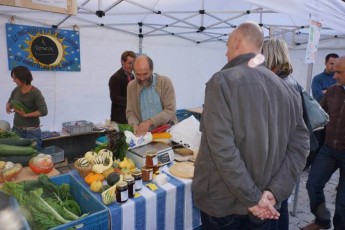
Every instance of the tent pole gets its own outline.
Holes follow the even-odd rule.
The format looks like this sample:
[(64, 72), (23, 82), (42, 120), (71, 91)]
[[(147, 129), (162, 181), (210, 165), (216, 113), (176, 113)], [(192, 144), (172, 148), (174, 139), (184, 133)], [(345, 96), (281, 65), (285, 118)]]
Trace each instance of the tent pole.
[(309, 63), (308, 65), (307, 76), (306, 88), (306, 92), (310, 94), (311, 84), (312, 77), (313, 63)]
[(138, 34), (139, 40), (139, 54), (142, 54), (142, 39), (143, 41), (142, 26), (143, 24), (142, 23), (138, 23), (139, 27), (139, 36)]

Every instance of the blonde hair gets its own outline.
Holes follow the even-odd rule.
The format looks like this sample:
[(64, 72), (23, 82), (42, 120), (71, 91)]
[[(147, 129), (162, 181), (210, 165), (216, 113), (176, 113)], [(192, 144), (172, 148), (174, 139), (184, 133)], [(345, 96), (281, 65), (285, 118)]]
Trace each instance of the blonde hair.
[(274, 70), (275, 73), (280, 76), (286, 76), (292, 73), (293, 69), (290, 61), (288, 47), (285, 41), (281, 39), (277, 39), (273, 38), (272, 39), (265, 41), (262, 48), (262, 53), (265, 57), (266, 64), (268, 69)]

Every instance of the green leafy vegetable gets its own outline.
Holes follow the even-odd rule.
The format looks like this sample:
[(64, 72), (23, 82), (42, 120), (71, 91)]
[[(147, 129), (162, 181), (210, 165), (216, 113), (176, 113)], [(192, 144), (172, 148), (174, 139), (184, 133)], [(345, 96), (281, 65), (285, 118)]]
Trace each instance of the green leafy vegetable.
[(134, 130), (133, 131), (133, 126), (128, 124), (118, 124), (119, 131), (122, 132), (127, 131), (125, 130), (133, 132)]
[(0, 134), (0, 139), (5, 138), (19, 138), (19, 135), (14, 132), (10, 131), (2, 131), (1, 129)]
[(89, 214), (82, 214), (79, 204), (75, 201), (70, 193), (70, 185), (64, 183), (59, 186), (51, 182), (46, 174), (41, 174), (37, 180), (20, 182), (21, 183), (5, 182), (3, 185), (2, 190), (7, 193), (13, 195), (19, 203), (23, 213), (30, 225), (31, 229), (49, 229), (83, 217)]
[(114, 159), (118, 159), (121, 161), (123, 160), (125, 156), (129, 146), (127, 142), (126, 141), (126, 137), (123, 131), (113, 131), (108, 134), (108, 138), (109, 140), (107, 148), (108, 149), (113, 152), (114, 156)]

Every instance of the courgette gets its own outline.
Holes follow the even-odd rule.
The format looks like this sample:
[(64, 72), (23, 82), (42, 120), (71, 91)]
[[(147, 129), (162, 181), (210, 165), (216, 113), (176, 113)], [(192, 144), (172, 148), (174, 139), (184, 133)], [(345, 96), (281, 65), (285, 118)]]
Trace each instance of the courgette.
[(37, 150), (34, 149), (30, 147), (22, 146), (17, 146), (4, 144), (0, 144), (0, 157), (11, 156), (29, 156), (34, 155), (38, 153)]
[(16, 109), (19, 110), (23, 109), (23, 111), (27, 114), (33, 112), (28, 108), (24, 105), (24, 104), (19, 101), (13, 99), (10, 103), (11, 106)]
[(35, 143), (35, 139), (27, 138), (18, 138), (15, 137), (11, 138), (6, 138), (0, 139), (0, 144), (4, 144), (18, 146), (29, 146), (34, 147)]

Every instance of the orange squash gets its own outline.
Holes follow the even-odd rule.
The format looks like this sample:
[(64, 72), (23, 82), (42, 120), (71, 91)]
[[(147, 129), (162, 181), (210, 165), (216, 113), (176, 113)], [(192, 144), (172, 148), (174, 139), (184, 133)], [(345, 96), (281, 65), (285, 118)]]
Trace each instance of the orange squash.
[(102, 173), (98, 173), (91, 171), (92, 172), (88, 173), (88, 175), (84, 178), (86, 183), (90, 185), (92, 182), (97, 181), (104, 181), (105, 177)]

